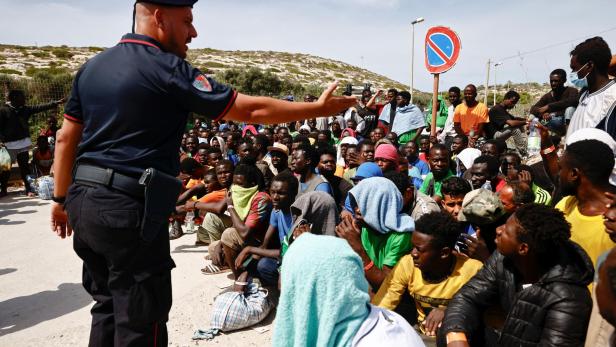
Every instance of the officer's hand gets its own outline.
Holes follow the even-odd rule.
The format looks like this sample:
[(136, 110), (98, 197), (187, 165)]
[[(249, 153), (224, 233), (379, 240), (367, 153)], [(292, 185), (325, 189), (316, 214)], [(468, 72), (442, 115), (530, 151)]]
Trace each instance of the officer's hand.
[(334, 92), (338, 86), (338, 81), (330, 85), (321, 95), (317, 102), (320, 106), (322, 110), (318, 113), (324, 115), (330, 115), (338, 113), (343, 111), (353, 106), (357, 103), (357, 99), (353, 96), (333, 96)]
[(65, 210), (62, 205), (54, 202), (51, 208), (51, 228), (57, 235), (63, 239), (68, 236), (69, 238), (72, 233), (72, 229), (68, 222), (68, 218)]

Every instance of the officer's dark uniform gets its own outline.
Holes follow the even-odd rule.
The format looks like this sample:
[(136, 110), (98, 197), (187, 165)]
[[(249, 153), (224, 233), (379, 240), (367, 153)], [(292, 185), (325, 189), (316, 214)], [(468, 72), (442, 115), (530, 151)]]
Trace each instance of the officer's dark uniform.
[[(69, 189), (65, 202), (70, 224), (74, 230), (74, 250), (84, 262), (83, 285), (97, 302), (92, 309), (91, 346), (162, 346), (167, 344), (166, 322), (172, 299), (170, 271), (175, 265), (170, 256), (167, 226), (162, 224), (155, 230), (142, 230), (141, 225), (144, 218), (144, 187), (137, 182), (145, 169), (153, 168), (172, 177), (179, 174), (179, 147), (189, 112), (195, 112), (213, 119), (221, 119), (232, 105), (237, 95), (235, 91), (208, 78), (176, 55), (164, 52), (160, 44), (151, 38), (135, 34), (126, 34), (119, 44), (97, 55), (82, 66), (75, 78), (70, 98), (65, 108), (65, 119), (83, 124), (83, 136), (79, 145), (73, 183)], [(163, 0), (181, 5), (192, 4), (197, 0)], [(144, 241), (145, 232), (152, 236), (149, 242)], [(152, 187), (153, 192), (166, 187)]]

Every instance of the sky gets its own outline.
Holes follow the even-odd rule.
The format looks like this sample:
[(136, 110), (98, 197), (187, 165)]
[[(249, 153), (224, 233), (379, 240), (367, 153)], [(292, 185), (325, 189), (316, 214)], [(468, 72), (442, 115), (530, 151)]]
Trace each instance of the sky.
[[(503, 63), (496, 68), (496, 83), (547, 82), (550, 71), (562, 67), (569, 73), (569, 51), (587, 37), (602, 36), (616, 55), (616, 0), (519, 0), (515, 1), (453, 0), (289, 0), (201, 0), (194, 6), (194, 24), (200, 35), (191, 42), (190, 48), (211, 48), (227, 50), (267, 50), (311, 54), (341, 61), (368, 69), (408, 85), (411, 78), (411, 21), (421, 16), (426, 20), (415, 26), (415, 48), (414, 87), (424, 91), (432, 91), (433, 79), (424, 66), (424, 43), (426, 31), (433, 26), (444, 25), (456, 31), (462, 43), (460, 56), (455, 66), (440, 77), (442, 90), (454, 85), (462, 87), (469, 83), (485, 84), (487, 60)], [(131, 28), (132, 0), (83, 1), (69, 0), (44, 1), (40, 0), (0, 0), (3, 15), (0, 24), (0, 43), (25, 45), (112, 46)], [(489, 83), (494, 84), (494, 67)]]

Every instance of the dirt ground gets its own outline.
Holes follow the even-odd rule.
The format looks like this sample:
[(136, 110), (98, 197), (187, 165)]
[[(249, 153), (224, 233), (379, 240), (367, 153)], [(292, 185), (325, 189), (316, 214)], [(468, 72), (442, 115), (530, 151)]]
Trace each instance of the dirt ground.
[[(86, 346), (88, 341), (90, 318), (89, 310), (93, 303), (91, 298), (81, 286), (81, 273), (82, 263), (72, 250), (72, 239), (61, 240), (50, 231), (49, 222), (50, 203), (13, 192), (8, 197), (0, 198), (0, 319), (0, 346)], [(195, 236), (190, 234), (171, 242), (171, 252), (177, 266), (172, 272), (173, 288), (173, 303), (168, 324), (169, 346), (204, 346), (208, 345), (231, 346), (270, 346), (274, 311), (258, 327), (268, 328), (263, 333), (251, 328), (219, 336), (212, 341), (193, 341), (191, 337), (196, 329), (209, 327), (211, 307), (215, 296), (232, 283), (226, 274), (204, 276), (199, 271), (206, 263), (203, 257), (207, 252), (207, 247), (194, 247)]]

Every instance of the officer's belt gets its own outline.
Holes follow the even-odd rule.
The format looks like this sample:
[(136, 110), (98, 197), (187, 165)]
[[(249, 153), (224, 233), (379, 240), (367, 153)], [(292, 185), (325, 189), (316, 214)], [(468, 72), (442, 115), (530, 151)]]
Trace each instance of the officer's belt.
[(76, 168), (74, 174), (74, 179), (76, 183), (88, 185), (100, 185), (109, 187), (137, 198), (143, 198), (145, 189), (144, 185), (139, 184), (139, 180), (129, 176), (124, 175), (112, 169), (99, 167), (90, 165), (79, 164)]

